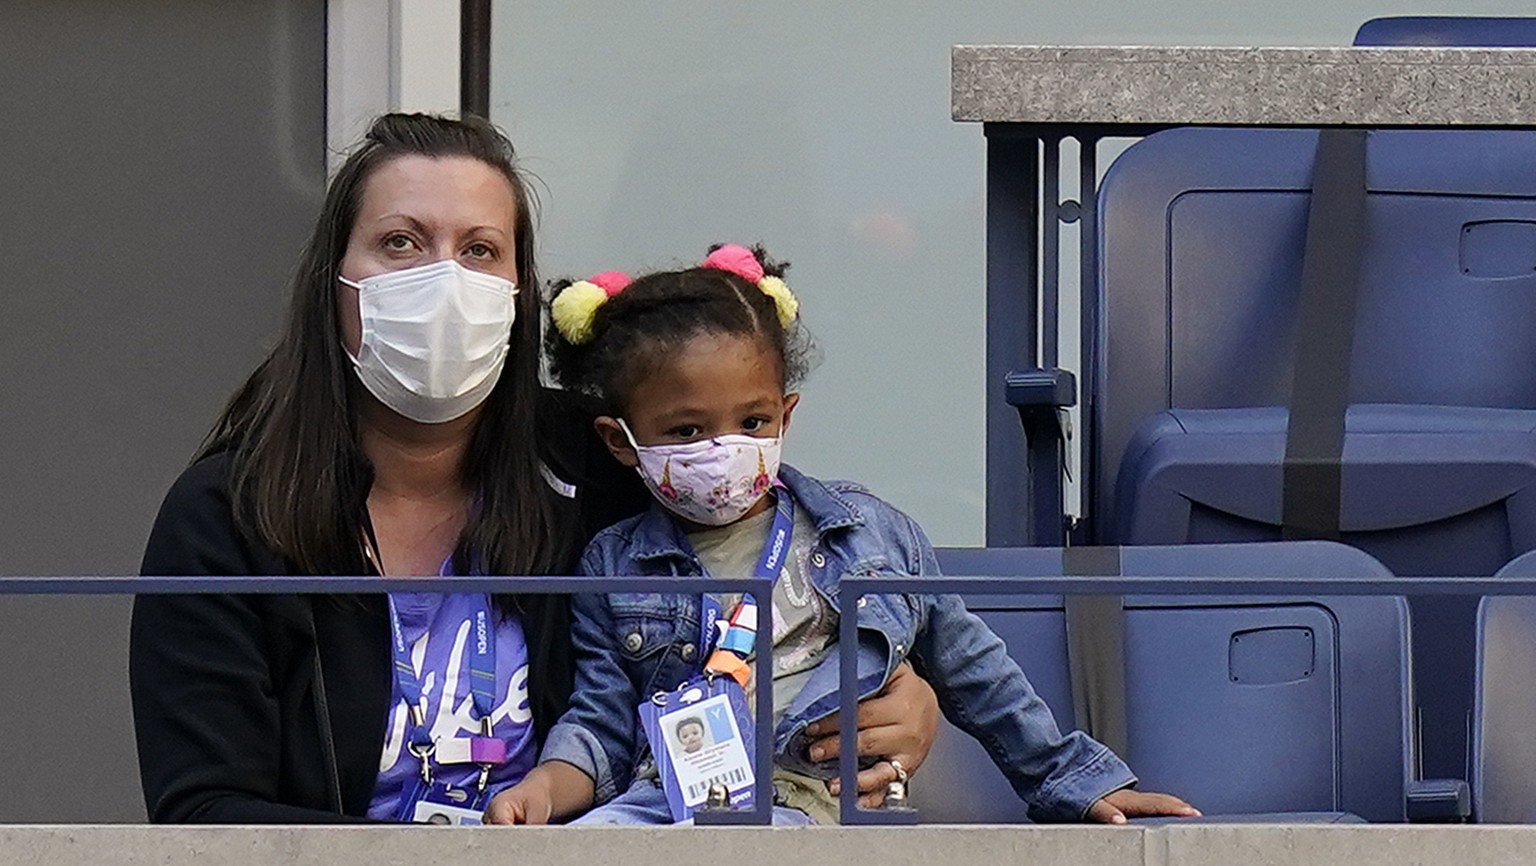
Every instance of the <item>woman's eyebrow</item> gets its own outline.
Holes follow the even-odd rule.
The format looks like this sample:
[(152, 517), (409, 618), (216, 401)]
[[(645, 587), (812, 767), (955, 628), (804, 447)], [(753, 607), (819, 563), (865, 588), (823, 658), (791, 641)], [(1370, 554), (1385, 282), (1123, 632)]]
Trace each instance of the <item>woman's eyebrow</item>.
[(379, 223), (394, 219), (399, 219), (404, 221), (415, 231), (422, 234), (430, 234), (430, 228), (424, 223), (412, 215), (403, 213), (391, 213), (382, 215), (375, 221)]

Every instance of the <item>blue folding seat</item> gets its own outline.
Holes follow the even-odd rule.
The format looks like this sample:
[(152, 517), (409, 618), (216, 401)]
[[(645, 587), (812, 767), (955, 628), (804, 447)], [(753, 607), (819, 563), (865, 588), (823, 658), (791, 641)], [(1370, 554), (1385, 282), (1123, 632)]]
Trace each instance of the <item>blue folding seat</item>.
[[(1477, 669), (1472, 731), (1471, 791), (1474, 819), (1481, 823), (1536, 823), (1536, 732), (1532, 732), (1536, 714), (1536, 596), (1490, 596), (1479, 607), (1477, 621)], [(1497, 573), (1501, 577), (1536, 578), (1536, 554), (1527, 554), (1511, 562)]]
[[(1101, 349), (1092, 404), (1096, 474), (1089, 497), (1099, 540), (1131, 545), (1281, 538), (1286, 427), (1293, 398), (1293, 360), (1308, 345), (1298, 330), (1298, 300), (1317, 136), (1314, 130), (1184, 129), (1156, 133), (1132, 147), (1113, 164), (1099, 193)], [(1536, 454), (1524, 441), (1535, 424), (1536, 339), (1536, 136), (1521, 133), (1381, 131), (1370, 133), (1366, 175), (1365, 222), (1342, 454), (1340, 534), (1401, 574), (1488, 574), (1508, 558), (1536, 546), (1536, 516), (1528, 503)], [(1416, 672), (1427, 775), (1464, 775), (1475, 599), (1436, 598), (1414, 602)]]
[(1522, 17), (1447, 16), (1391, 16), (1373, 19), (1362, 25), (1356, 33), (1354, 44), (1358, 46), (1430, 46), (1479, 47), (1521, 47), (1536, 46), (1536, 18)]
[[(1210, 813), (1352, 813), (1373, 821), (1403, 821), (1412, 753), (1409, 719), (1407, 607), (1400, 597), (1301, 599), (1258, 597), (1131, 596), (1122, 598), (1127, 759), (1146, 789), (1171, 791)], [(1127, 576), (1393, 578), (1381, 564), (1355, 549), (1328, 542), (1120, 548), (1118, 569)], [(1006, 823), (1023, 821), (1023, 806), (978, 745), (955, 730), (945, 730), (912, 786), (911, 799), (925, 821)], [(998, 633), (1065, 729), (1074, 727), (1064, 599), (1057, 596), (998, 596), (967, 599)], [(966, 576), (1053, 577), (1066, 573), (1059, 548), (941, 549), (940, 564), (947, 575)]]

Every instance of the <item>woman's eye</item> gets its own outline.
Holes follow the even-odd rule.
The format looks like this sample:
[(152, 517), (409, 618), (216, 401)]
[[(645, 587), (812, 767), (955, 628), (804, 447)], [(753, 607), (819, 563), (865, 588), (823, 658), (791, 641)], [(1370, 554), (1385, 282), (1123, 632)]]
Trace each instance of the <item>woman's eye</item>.
[(483, 259), (492, 259), (496, 258), (496, 249), (489, 244), (482, 242), (477, 242), (470, 245), (465, 251), (472, 257)]
[(385, 248), (394, 251), (402, 251), (410, 249), (413, 244), (412, 240), (407, 236), (403, 234), (392, 234), (387, 236), (383, 239), (382, 244)]

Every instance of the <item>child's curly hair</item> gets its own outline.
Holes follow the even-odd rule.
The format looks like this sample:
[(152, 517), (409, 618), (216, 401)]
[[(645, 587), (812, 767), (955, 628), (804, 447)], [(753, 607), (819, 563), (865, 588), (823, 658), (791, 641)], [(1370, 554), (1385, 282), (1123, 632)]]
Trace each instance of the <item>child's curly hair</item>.
[[(577, 345), (564, 338), (556, 328), (550, 328), (546, 338), (552, 373), (561, 386), (596, 399), (604, 412), (622, 415), (632, 387), (656, 370), (668, 356), (699, 335), (732, 335), (759, 339), (779, 357), (781, 380), (786, 392), (799, 386), (814, 362), (814, 342), (796, 317), (788, 326), (782, 325), (776, 301), (748, 279), (726, 270), (700, 266), (642, 275), (600, 305), (592, 315), (590, 337)], [(750, 248), (766, 275), (781, 278), (789, 264), (772, 260), (760, 245)], [(553, 283), (551, 298), (572, 284), (571, 279)]]

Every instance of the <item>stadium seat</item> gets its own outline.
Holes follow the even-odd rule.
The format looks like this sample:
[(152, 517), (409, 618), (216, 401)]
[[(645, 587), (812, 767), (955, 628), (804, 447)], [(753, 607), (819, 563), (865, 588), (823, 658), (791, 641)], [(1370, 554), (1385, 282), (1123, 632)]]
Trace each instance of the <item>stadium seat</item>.
[(1536, 46), (1536, 18), (1524, 17), (1450, 16), (1390, 16), (1369, 20), (1358, 29), (1354, 41), (1355, 46), (1449, 46), (1472, 47), (1523, 47)]
[[(1477, 668), (1472, 730), (1471, 790), (1474, 819), (1481, 823), (1536, 823), (1536, 736), (1532, 736), (1532, 720), (1536, 718), (1536, 598), (1521, 596), (1493, 596), (1482, 600), (1477, 617)], [(1505, 577), (1536, 578), (1536, 554), (1528, 554), (1509, 563), (1498, 575)]]
[[(1088, 497), (1100, 540), (1131, 545), (1279, 538), (1281, 463), (1295, 352), (1300, 275), (1317, 133), (1309, 130), (1184, 129), (1150, 135), (1114, 162), (1100, 191), (1100, 301), (1105, 332), (1097, 382), (1098, 475)], [(1348, 538), (1401, 574), (1485, 574), (1531, 547), (1536, 521), (1522, 502), (1532, 454), (1518, 441), (1532, 425), (1523, 411), (1536, 405), (1536, 136), (1517, 133), (1380, 131), (1369, 135), (1365, 234), (1352, 354), (1340, 526)], [(1464, 776), (1471, 695), (1474, 599), (1437, 598), (1414, 602), (1414, 641), (1426, 776)]]
[[(1373, 821), (1403, 821), (1412, 751), (1409, 720), (1407, 608), (1401, 597), (1303, 599), (1240, 597), (1132, 596), (1123, 598), (1128, 759), (1146, 789), (1176, 792), (1209, 814), (1254, 813), (1352, 813)], [(1355, 549), (1327, 542), (1121, 548), (1121, 572), (1141, 576), (1392, 578), (1387, 568)], [(1023, 806), (979, 746), (947, 725), (932, 755), (912, 784), (911, 801), (926, 822), (1023, 822)], [(1000, 635), (1065, 729), (1073, 724), (1064, 606), (1060, 597), (1029, 595), (966, 599)], [(967, 576), (1055, 577), (1063, 574), (1063, 551), (1057, 548), (941, 549), (939, 562), (947, 575)]]

